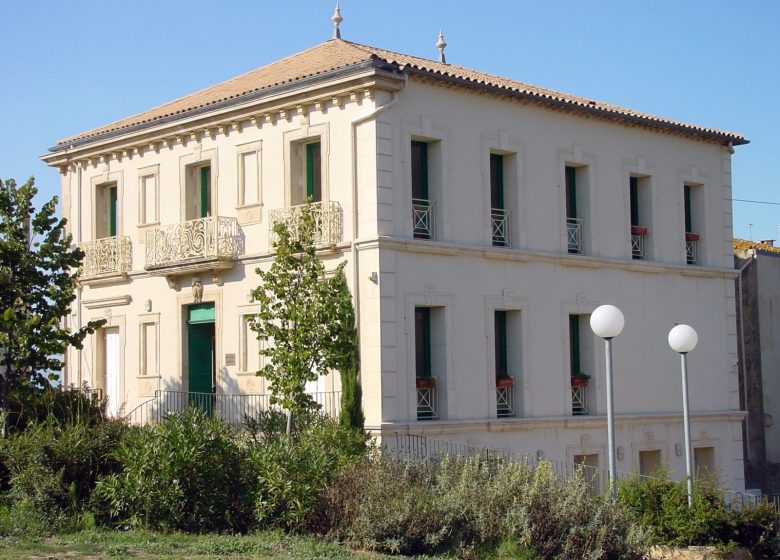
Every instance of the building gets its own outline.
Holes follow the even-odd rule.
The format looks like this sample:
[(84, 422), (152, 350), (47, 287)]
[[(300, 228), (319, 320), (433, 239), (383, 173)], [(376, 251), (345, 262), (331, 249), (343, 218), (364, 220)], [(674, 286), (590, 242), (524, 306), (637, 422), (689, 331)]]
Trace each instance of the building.
[(775, 424), (776, 418), (780, 423), (780, 334), (775, 326), (776, 311), (780, 308), (780, 248), (774, 246), (773, 240), (757, 242), (736, 239), (733, 243), (736, 268), (740, 271), (735, 283), (738, 305), (737, 323), (739, 336), (740, 390), (743, 406), (747, 413), (744, 436), (746, 482), (749, 487), (776, 493), (780, 487), (780, 426)]
[[(352, 43), (337, 38), (194, 94), (57, 143), (42, 159), (62, 172), (62, 208), (75, 239), (87, 252), (81, 289), (70, 320), (74, 325), (105, 316), (108, 324), (79, 351), (69, 352), (66, 383), (87, 382), (107, 390), (113, 412), (130, 411), (160, 390), (190, 401), (191, 393), (264, 394), (256, 346), (245, 317), (257, 310), (247, 293), (258, 284), (254, 268), (270, 266), (270, 225), (279, 219), (295, 224), (298, 205), (312, 197), (321, 218), (321, 253), (328, 269), (346, 259), (359, 322), (366, 425), (391, 443), (393, 434), (413, 434), (526, 452), (558, 460), (606, 466), (604, 351), (587, 326), (589, 314), (603, 302), (620, 306), (628, 324), (614, 345), (618, 470), (647, 472), (665, 463), (679, 477), (684, 470), (679, 361), (665, 341), (674, 322), (690, 323), (699, 331), (700, 345), (689, 359), (694, 446), (699, 467), (719, 470), (733, 488), (743, 488), (742, 415), (739, 408), (731, 212), (731, 155), (743, 136), (670, 120), (501, 78), (444, 62), (431, 60)], [(338, 375), (321, 377), (317, 392), (338, 391)]]

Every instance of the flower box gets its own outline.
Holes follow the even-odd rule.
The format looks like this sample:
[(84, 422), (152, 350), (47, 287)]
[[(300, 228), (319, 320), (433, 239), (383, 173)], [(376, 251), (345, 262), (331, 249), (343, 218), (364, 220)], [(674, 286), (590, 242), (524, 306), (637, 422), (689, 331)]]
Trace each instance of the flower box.
[(639, 226), (633, 225), (631, 227), (631, 234), (636, 235), (640, 235), (645, 236), (648, 232), (648, 228), (643, 226)]
[(590, 381), (586, 378), (578, 377), (571, 377), (571, 386), (574, 387), (587, 387), (588, 385), (588, 381)]
[(499, 388), (509, 388), (513, 387), (514, 383), (514, 382), (513, 378), (509, 377), (505, 377), (507, 378), (497, 378), (496, 381), (496, 387)]
[(698, 241), (700, 238), (700, 234), (691, 232), (686, 232), (685, 235), (685, 240), (688, 241)]
[(428, 389), (436, 387), (436, 380), (431, 377), (416, 377), (416, 389)]

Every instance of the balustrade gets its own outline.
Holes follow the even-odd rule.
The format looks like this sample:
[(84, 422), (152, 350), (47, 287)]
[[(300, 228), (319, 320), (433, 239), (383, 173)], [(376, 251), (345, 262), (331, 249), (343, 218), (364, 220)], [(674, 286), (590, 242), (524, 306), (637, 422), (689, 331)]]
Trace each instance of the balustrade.
[(293, 238), (297, 240), (299, 232), (304, 209), (309, 207), (313, 219), (314, 245), (328, 245), (337, 243), (342, 240), (342, 210), (338, 202), (332, 201), (330, 202), (316, 202), (284, 208), (274, 209), (269, 212), (270, 234), (272, 241), (276, 239), (273, 229), (277, 223), (285, 223)]
[(119, 275), (127, 273), (131, 268), (132, 259), (130, 238), (126, 236), (116, 236), (98, 239), (93, 241), (80, 243), (79, 247), (85, 254), (81, 269), (81, 279), (88, 279), (102, 276)]
[(238, 257), (240, 245), (239, 227), (236, 218), (214, 216), (156, 227), (146, 232), (146, 269), (156, 269), (214, 260), (221, 261), (233, 261)]

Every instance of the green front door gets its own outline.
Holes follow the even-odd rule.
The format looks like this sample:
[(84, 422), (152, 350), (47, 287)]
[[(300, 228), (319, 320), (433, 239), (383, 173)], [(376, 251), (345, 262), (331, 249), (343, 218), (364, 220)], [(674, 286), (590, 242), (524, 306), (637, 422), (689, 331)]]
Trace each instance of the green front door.
[(199, 407), (204, 410), (207, 414), (211, 414), (213, 397), (215, 390), (215, 343), (214, 303), (208, 303), (189, 306), (188, 329), (188, 388), (190, 405)]

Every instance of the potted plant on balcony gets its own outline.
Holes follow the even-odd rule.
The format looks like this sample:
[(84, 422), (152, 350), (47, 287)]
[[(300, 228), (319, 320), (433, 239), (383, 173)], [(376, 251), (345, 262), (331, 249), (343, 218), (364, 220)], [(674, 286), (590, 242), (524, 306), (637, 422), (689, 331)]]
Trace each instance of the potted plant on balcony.
[(501, 368), (496, 373), (496, 388), (506, 388), (513, 387), (514, 381), (512, 377), (510, 377), (508, 373), (505, 369)]
[(685, 236), (686, 241), (697, 241), (700, 239), (700, 235), (697, 233), (691, 232), (687, 232), (686, 231)]
[(416, 389), (431, 389), (436, 387), (436, 381), (433, 377), (427, 376), (423, 376), (419, 377), (416, 377)]
[(586, 374), (582, 372), (576, 372), (571, 375), (571, 387), (587, 387), (589, 379), (590, 379), (590, 375)]
[(643, 236), (647, 234), (648, 230), (648, 228), (643, 226), (636, 225), (632, 225), (631, 228), (631, 234), (636, 235), (641, 235)]

